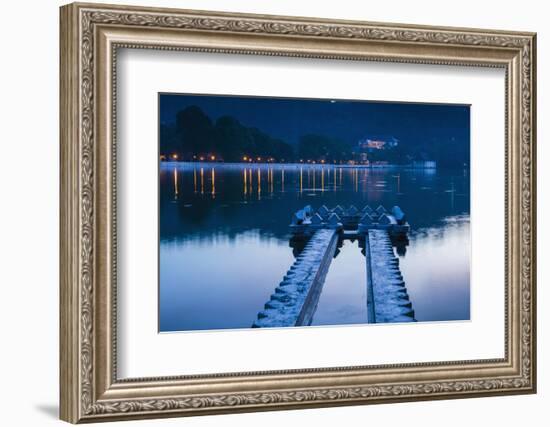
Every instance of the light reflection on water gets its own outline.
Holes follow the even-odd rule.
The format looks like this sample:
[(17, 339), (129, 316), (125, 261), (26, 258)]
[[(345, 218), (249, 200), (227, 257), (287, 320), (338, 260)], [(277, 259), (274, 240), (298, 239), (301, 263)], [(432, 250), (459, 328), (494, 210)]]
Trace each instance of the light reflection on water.
[[(401, 206), (406, 213), (412, 229), (405, 256), (400, 258), (400, 264), (418, 320), (449, 320), (469, 318), (469, 174), (463, 171), (453, 172), (422, 170), (345, 168), (322, 165), (233, 165), (210, 163), (162, 163), (160, 178), (160, 331), (168, 331), (249, 327), (294, 260), (289, 243), (288, 225), (292, 213), (307, 204), (333, 206), (366, 205)], [(356, 244), (348, 243), (332, 263), (313, 324), (335, 324), (362, 323), (358, 308), (363, 307), (364, 277), (364, 258)]]

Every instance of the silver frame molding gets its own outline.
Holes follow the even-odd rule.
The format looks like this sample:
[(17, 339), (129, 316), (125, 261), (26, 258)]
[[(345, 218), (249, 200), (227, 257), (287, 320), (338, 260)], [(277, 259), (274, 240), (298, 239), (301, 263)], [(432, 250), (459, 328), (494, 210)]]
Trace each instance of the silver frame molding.
[[(345, 21), (76, 3), (61, 7), (60, 118), (61, 157), (60, 248), (60, 417), (71, 423), (299, 408), (528, 393), (536, 392), (536, 186), (535, 103), (536, 35), (532, 33)], [(502, 92), (506, 100), (505, 183), (505, 306), (505, 357), (500, 359), (259, 372), (123, 380), (117, 379), (116, 354), (116, 61), (118, 48), (155, 49), (369, 61), (498, 67), (506, 70), (506, 86)]]

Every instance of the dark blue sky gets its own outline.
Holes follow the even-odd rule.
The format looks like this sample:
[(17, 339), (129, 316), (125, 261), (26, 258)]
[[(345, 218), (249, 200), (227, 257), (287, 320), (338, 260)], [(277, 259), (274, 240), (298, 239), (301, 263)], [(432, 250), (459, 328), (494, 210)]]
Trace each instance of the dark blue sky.
[(469, 144), (470, 134), (470, 107), (463, 105), (381, 102), (319, 99), (253, 97), (205, 95), (159, 94), (160, 121), (165, 124), (174, 123), (177, 112), (189, 106), (195, 105), (199, 107), (214, 121), (224, 115), (233, 116), (246, 126), (255, 127), (272, 136), (293, 144), (297, 143), (301, 135), (312, 133), (338, 138), (352, 142), (367, 136), (382, 135), (394, 136), (405, 144), (409, 141), (418, 144), (421, 140), (452, 139), (460, 143)]

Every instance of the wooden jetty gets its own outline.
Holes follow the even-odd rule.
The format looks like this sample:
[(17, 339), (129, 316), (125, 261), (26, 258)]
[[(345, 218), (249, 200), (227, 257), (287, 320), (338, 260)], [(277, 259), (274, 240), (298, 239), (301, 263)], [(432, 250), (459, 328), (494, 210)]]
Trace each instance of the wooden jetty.
[(306, 326), (310, 324), (321, 292), (325, 277), (335, 252), (338, 241), (338, 234), (336, 229), (319, 229), (314, 234), (285, 276), (269, 300), (265, 305), (263, 310), (259, 312), (258, 317), (252, 326), (259, 327)]
[(354, 231), (359, 235), (364, 234), (371, 229), (378, 229), (385, 230), (394, 238), (401, 238), (406, 239), (410, 228), (403, 211), (398, 206), (394, 206), (389, 212), (382, 205), (374, 209), (367, 205), (360, 211), (353, 205), (346, 209), (339, 206), (329, 210), (324, 204), (315, 213), (309, 205), (293, 214), (290, 226), (293, 237), (310, 237), (317, 229), (330, 228), (341, 230)]
[(359, 239), (366, 259), (367, 305), (368, 323), (410, 322), (415, 321), (412, 307), (399, 266), (399, 261), (393, 250), (393, 243), (408, 241), (407, 237), (410, 227), (402, 210), (397, 205), (388, 211), (382, 205), (374, 209), (366, 205), (361, 211), (353, 205), (346, 209), (340, 206), (330, 209), (323, 205), (316, 211), (308, 205), (293, 214), (290, 226), (293, 241), (305, 241), (304, 247), (271, 297), (252, 326), (258, 327), (306, 326), (311, 324), (320, 296), (326, 275), (339, 243), (345, 239)]
[(414, 321), (414, 313), (399, 266), (399, 260), (394, 254), (391, 240), (389, 235), (386, 231), (378, 229), (370, 229), (365, 236), (365, 250), (367, 273), (367, 304), (369, 323), (409, 322)]

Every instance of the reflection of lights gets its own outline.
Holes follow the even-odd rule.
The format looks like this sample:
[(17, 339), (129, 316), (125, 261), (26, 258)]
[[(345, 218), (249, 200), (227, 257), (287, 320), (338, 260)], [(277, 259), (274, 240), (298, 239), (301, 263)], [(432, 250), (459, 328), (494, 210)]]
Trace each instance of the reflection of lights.
[(281, 169), (281, 191), (284, 192), (284, 169), (285, 168)]
[(178, 177), (177, 170), (178, 169), (174, 168), (174, 198), (177, 199), (178, 195)]
[(197, 176), (196, 169), (193, 170), (194, 186), (194, 193), (197, 193)]
[(213, 167), (211, 171), (212, 190), (212, 198), (215, 198), (216, 191), (215, 188), (215, 171)]
[(301, 166), (300, 171), (300, 193), (302, 193), (303, 189), (303, 169)]
[(261, 172), (259, 167), (257, 170), (257, 179), (258, 189), (257, 187), (258, 200), (260, 200), (261, 192)]
[(247, 172), (245, 168), (243, 171), (244, 192), (243, 190), (243, 192), (246, 197), (247, 194)]
[(200, 170), (200, 180), (201, 194), (204, 194), (204, 170), (202, 167)]

